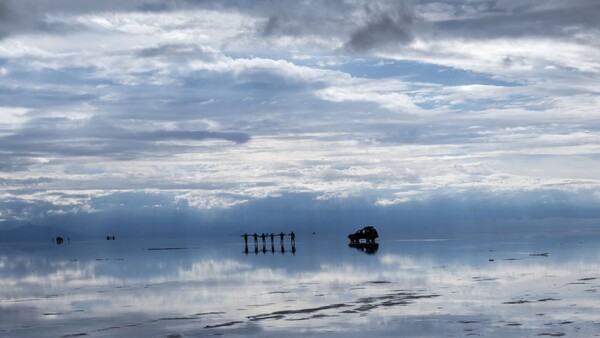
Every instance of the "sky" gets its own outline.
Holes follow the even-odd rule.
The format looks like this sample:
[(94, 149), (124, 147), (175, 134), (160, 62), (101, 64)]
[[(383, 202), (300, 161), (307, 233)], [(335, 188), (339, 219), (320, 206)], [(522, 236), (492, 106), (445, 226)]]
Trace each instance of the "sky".
[(294, 227), (311, 231), (376, 224), (391, 230), (424, 227), (451, 231), (453, 226), (549, 224), (565, 227), (575, 224), (597, 225), (600, 215), (600, 4), (596, 0), (415, 1), (333, 1), (67, 0), (0, 0), (0, 231), (29, 222), (82, 229), (202, 229), (206, 231)]

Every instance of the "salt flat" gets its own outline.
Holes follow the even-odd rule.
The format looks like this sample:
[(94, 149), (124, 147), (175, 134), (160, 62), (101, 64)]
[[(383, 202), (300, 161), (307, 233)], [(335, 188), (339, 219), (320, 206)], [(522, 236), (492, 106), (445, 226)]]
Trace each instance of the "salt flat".
[(240, 238), (169, 240), (72, 242), (58, 246), (51, 243), (7, 244), (0, 249), (0, 337), (136, 337), (201, 337), (218, 336), (305, 337), (338, 336), (417, 337), (510, 336), (527, 337), (546, 336), (597, 337), (600, 331), (600, 232), (551, 232), (510, 234), (468, 234), (429, 238), (381, 238), (377, 251), (370, 254), (348, 246), (344, 237), (325, 237), (299, 234), (294, 253), (287, 241), (282, 253), (279, 240), (255, 247), (251, 241), (247, 252)]

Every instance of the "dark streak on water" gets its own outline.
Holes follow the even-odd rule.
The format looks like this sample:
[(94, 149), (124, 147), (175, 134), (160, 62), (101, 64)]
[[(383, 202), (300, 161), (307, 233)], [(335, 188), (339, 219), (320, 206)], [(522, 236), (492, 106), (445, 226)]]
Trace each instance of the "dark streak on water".
[(212, 328), (225, 327), (232, 326), (237, 324), (244, 323), (241, 321), (230, 321), (232, 322), (221, 323), (223, 324), (210, 325), (206, 325), (205, 328)]
[(172, 250), (186, 250), (189, 248), (183, 247), (165, 247), (163, 248), (159, 247), (157, 248), (148, 248), (145, 250), (154, 251)]
[(324, 310), (330, 309), (334, 309), (344, 307), (349, 307), (350, 305), (342, 303), (340, 304), (335, 304), (327, 305), (319, 307), (312, 308), (308, 308), (296, 310), (287, 310), (277, 311), (267, 314), (261, 314), (247, 317), (251, 320), (260, 320), (274, 318), (278, 319), (282, 318), (286, 315), (295, 314), (302, 314), (311, 313)]

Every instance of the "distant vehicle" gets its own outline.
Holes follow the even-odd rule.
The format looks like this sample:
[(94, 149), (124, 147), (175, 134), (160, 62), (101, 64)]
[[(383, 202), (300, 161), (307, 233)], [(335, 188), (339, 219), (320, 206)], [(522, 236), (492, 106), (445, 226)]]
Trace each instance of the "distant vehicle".
[(364, 240), (364, 243), (375, 243), (375, 239), (379, 238), (378, 237), (378, 233), (376, 229), (372, 226), (367, 226), (357, 231), (353, 234), (348, 235), (349, 240), (350, 239), (351, 244), (361, 243), (361, 240)]

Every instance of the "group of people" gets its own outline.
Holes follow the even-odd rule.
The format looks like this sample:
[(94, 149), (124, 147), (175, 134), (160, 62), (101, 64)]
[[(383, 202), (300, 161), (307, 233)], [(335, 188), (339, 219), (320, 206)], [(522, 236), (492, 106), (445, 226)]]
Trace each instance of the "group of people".
[[(259, 244), (258, 243), (259, 236), (262, 240), (263, 244), (266, 244), (266, 238), (270, 236), (271, 242), (271, 244), (274, 244), (274, 240), (275, 234), (272, 233), (268, 234), (263, 233), (259, 235), (255, 233), (251, 235), (244, 233), (242, 236), (244, 239), (246, 246), (248, 243), (248, 237), (253, 237), (255, 245)], [(283, 247), (283, 245), (285, 236), (290, 236), (292, 246), (295, 246), (295, 235), (293, 231), (288, 235), (287, 235), (282, 232), (277, 235), (278, 236), (280, 237), (280, 242)]]
[(259, 251), (259, 238), (262, 239), (262, 252), (265, 253), (267, 252), (266, 242), (267, 244), (267, 237), (270, 237), (271, 241), (271, 252), (275, 253), (275, 237), (278, 236), (280, 237), (280, 250), (282, 254), (286, 252), (284, 244), (284, 236), (290, 236), (291, 242), (291, 252), (295, 254), (296, 250), (295, 243), (296, 234), (292, 231), (291, 233), (286, 235), (282, 232), (277, 235), (272, 233), (268, 234), (263, 233), (259, 235), (256, 233), (250, 235), (250, 234), (245, 233), (241, 235), (244, 239), (245, 243), (245, 247), (244, 251), (247, 255), (249, 253), (248, 246), (248, 238), (251, 237), (254, 239), (254, 251), (257, 255)]

